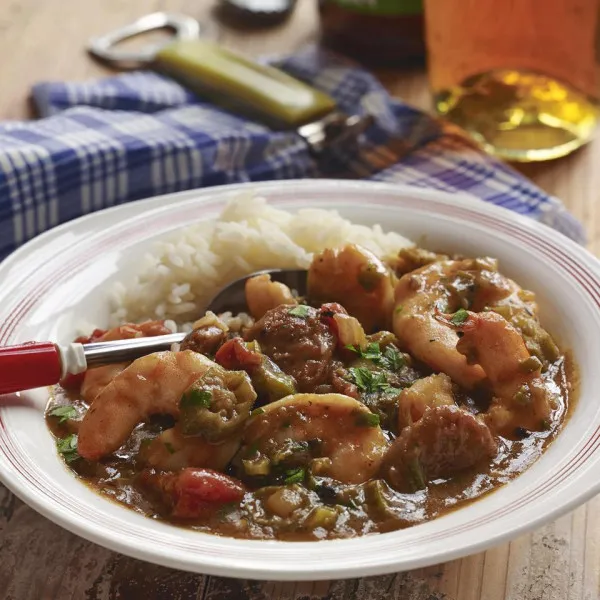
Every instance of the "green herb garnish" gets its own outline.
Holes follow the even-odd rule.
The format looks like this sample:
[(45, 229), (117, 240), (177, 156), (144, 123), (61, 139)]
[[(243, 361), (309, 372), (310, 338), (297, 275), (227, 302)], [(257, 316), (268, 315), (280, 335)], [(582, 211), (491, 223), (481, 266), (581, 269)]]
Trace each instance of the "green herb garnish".
[(355, 385), (362, 391), (366, 392), (373, 391), (374, 384), (373, 383), (373, 373), (369, 369), (362, 367), (353, 367), (349, 369), (350, 374)]
[(309, 307), (305, 305), (298, 305), (288, 311), (288, 314), (298, 317), (303, 318), (307, 318), (309, 315)]
[(265, 410), (261, 407), (254, 409), (250, 414), (251, 417), (258, 416), (264, 414)]
[(364, 359), (370, 360), (375, 364), (391, 371), (398, 371), (405, 363), (404, 358), (400, 352), (392, 346), (388, 344), (383, 353), (378, 342), (373, 342), (368, 344), (364, 350), (358, 347), (347, 345), (346, 348), (354, 352)]
[(353, 382), (362, 392), (369, 393), (385, 392), (386, 393), (396, 393), (401, 391), (393, 387), (387, 382), (385, 373), (379, 372), (374, 372), (364, 367), (351, 367), (349, 371)]
[(76, 434), (71, 434), (63, 438), (57, 439), (56, 442), (57, 450), (62, 456), (66, 463), (70, 463), (80, 458), (77, 449), (77, 442), (78, 438)]
[(70, 419), (71, 419), (78, 415), (76, 410), (73, 406), (69, 405), (64, 405), (53, 408), (48, 415), (59, 418), (59, 423), (63, 423)]
[(382, 365), (394, 372), (399, 370), (405, 365), (405, 360), (401, 353), (396, 349), (392, 346), (387, 346), (384, 351), (381, 360)]
[(169, 442), (165, 442), (164, 445), (167, 450), (170, 454), (174, 454), (176, 451), (172, 444)]
[(285, 471), (284, 478), (284, 484), (289, 485), (289, 484), (300, 483), (304, 481), (306, 473), (305, 469), (301, 467)]
[(451, 319), (451, 323), (455, 325), (460, 325), (462, 324), (468, 319), (469, 315), (468, 311), (463, 308), (460, 308), (459, 310), (455, 312)]
[(192, 388), (185, 392), (182, 397), (180, 403), (180, 408), (187, 408), (196, 407), (209, 408), (212, 400), (212, 392), (196, 388)]
[(363, 427), (376, 427), (380, 425), (380, 419), (379, 414), (362, 412), (358, 414), (356, 421), (356, 425)]

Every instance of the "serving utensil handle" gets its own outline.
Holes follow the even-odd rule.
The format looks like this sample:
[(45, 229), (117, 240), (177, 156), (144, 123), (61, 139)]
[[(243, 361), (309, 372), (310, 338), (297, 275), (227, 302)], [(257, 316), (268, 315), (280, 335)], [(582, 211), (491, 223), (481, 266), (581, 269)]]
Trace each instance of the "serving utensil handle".
[(204, 39), (174, 41), (158, 51), (152, 64), (155, 69), (172, 77), (193, 91), (225, 108), (280, 129), (294, 128), (321, 118), (335, 110), (336, 104), (333, 98), (276, 68), (250, 60), (244, 56)]
[(51, 342), (30, 342), (24, 344), (4, 347), (0, 348), (0, 394), (6, 394), (18, 391), (57, 384), (61, 377), (63, 369), (60, 348)]

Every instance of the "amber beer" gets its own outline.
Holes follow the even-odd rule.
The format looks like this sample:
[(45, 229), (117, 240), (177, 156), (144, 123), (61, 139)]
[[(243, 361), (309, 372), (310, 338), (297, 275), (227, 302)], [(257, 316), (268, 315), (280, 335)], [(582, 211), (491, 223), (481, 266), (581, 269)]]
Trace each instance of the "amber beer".
[(544, 160), (566, 155), (589, 140), (598, 122), (600, 83), (599, 0), (425, 0), (425, 13), (429, 74), (437, 111), (465, 129), (488, 150), (509, 160), (524, 161)]

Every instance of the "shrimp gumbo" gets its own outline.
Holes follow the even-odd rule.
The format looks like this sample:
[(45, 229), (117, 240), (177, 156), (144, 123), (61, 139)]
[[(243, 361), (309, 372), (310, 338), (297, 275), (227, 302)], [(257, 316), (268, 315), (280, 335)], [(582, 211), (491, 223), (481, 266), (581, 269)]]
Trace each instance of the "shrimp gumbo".
[[(180, 346), (126, 363), (94, 368), (61, 382), (48, 406), (46, 418), (62, 458), (78, 477), (98, 492), (145, 515), (204, 532), (253, 539), (310, 540), (345, 538), (400, 529), (430, 520), (486, 494), (521, 473), (536, 460), (560, 430), (575, 396), (574, 366), (539, 321), (535, 295), (501, 273), (494, 258), (441, 255), (419, 248), (403, 249), (386, 261), (353, 244), (315, 254), (307, 273), (307, 293), (304, 297), (261, 274), (246, 283), (247, 316), (236, 321), (209, 312), (200, 318)], [(95, 331), (86, 341), (121, 339), (170, 333), (162, 320)]]

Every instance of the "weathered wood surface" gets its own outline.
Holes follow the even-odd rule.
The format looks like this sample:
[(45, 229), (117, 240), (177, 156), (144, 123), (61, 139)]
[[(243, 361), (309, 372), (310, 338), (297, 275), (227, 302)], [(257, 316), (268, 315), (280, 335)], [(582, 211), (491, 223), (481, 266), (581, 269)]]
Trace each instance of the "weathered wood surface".
[[(68, 533), (31, 510), (0, 485), (0, 598), (8, 600), (137, 600), (271, 600), (598, 600), (600, 596), (600, 497), (541, 529), (484, 553), (434, 567), (388, 576), (344, 581), (291, 583), (244, 581), (195, 575), (151, 565), (113, 553)], [(105, 74), (109, 71), (90, 60), (82, 50), (87, 39), (154, 10), (177, 10), (214, 24), (214, 0), (104, 0), (95, 3), (78, 0), (0, 0), (0, 83), (0, 119), (28, 117), (27, 92), (34, 82), (46, 79), (82, 79)], [(563, 199), (571, 211), (587, 225), (591, 251), (600, 253), (600, 139), (562, 161), (522, 168), (543, 188)], [(314, 0), (299, 0), (296, 12), (288, 22), (274, 29), (241, 32), (215, 25), (215, 33), (222, 42), (250, 53), (270, 53), (292, 50), (314, 39), (317, 21)], [(387, 72), (379, 74), (389, 90), (422, 107), (428, 106), (427, 83), (423, 72)]]

